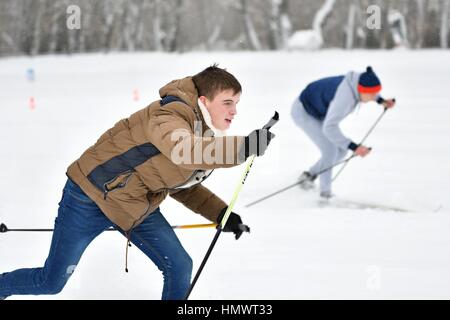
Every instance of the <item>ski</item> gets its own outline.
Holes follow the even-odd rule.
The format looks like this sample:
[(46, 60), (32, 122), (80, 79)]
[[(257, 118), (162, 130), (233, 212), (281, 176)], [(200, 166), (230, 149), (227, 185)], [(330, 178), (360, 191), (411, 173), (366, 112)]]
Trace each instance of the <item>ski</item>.
[(381, 204), (375, 203), (364, 202), (352, 200), (336, 198), (332, 198), (328, 200), (319, 200), (319, 207), (329, 207), (353, 209), (358, 210), (376, 210), (390, 212), (396, 212), (407, 213), (412, 211), (400, 207)]

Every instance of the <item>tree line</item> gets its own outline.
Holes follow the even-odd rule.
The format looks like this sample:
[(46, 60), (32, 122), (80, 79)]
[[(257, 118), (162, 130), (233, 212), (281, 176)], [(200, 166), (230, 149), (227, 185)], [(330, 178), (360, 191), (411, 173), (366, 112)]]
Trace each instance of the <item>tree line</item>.
[[(30, 55), (60, 53), (126, 51), (154, 51), (175, 52), (221, 50), (280, 50), (297, 48), (292, 40), (297, 33), (304, 42), (306, 35), (317, 39), (315, 48), (355, 48), (388, 49), (400, 46), (416, 49), (425, 48), (447, 48), (449, 39), (448, 24), (450, 0), (94, 0), (0, 0), (0, 55)], [(378, 19), (379, 27), (371, 28), (369, 22)], [(79, 19), (79, 27), (75, 22)]]

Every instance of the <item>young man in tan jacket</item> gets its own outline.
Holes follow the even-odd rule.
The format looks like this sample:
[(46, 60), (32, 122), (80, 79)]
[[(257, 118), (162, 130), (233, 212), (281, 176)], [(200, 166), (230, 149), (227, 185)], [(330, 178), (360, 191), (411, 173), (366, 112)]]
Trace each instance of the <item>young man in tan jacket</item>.
[[(159, 210), (160, 203), (169, 195), (193, 211), (213, 222), (219, 222), (227, 207), (226, 203), (200, 183), (216, 168), (225, 168), (235, 166), (243, 162), (252, 154), (263, 155), (274, 134), (264, 129), (255, 130), (247, 136), (225, 136), (224, 132), (229, 128), (236, 114), (236, 109), (241, 93), (241, 85), (233, 75), (214, 65), (193, 76), (171, 82), (160, 89), (161, 99), (121, 121), (102, 135), (94, 145), (85, 151), (79, 159), (69, 166), (67, 173), (68, 178), (59, 207), (49, 255), (43, 267), (26, 269), (0, 274), (0, 298), (18, 294), (56, 294), (62, 290), (90, 242), (108, 228), (115, 227), (155, 263), (164, 275), (163, 299), (182, 299), (189, 288), (192, 270), (192, 260), (182, 246), (176, 235)], [(237, 240), (249, 228), (243, 224), (239, 215), (232, 213), (223, 231), (234, 233)], [(258, 149), (253, 145), (254, 140), (259, 142)]]

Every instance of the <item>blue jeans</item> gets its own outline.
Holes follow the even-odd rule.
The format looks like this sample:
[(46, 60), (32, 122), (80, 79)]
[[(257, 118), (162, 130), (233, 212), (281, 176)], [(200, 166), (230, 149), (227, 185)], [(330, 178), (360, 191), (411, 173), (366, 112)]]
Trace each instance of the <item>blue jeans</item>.
[[(75, 184), (69, 179), (64, 188), (57, 216), (49, 255), (43, 267), (22, 269), (0, 274), (0, 297), (6, 297), (12, 295), (28, 295), (55, 294), (61, 291), (74, 271), (83, 253), (87, 247), (97, 236), (110, 227), (117, 227), (106, 217), (95, 203)], [(185, 250), (171, 227), (158, 209), (153, 212), (139, 225), (132, 230), (130, 239), (132, 243), (149, 257), (163, 273), (164, 283), (162, 299), (167, 300), (183, 299), (190, 285), (192, 269), (192, 260)]]

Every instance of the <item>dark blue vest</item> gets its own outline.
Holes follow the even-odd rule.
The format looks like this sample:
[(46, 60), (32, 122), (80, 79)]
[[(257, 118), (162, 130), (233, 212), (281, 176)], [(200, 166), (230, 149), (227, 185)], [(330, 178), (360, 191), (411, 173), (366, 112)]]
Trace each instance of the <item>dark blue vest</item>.
[(328, 108), (336, 93), (337, 89), (343, 80), (345, 76), (337, 76), (333, 77), (329, 77), (318, 80), (309, 84), (301, 93), (299, 99), (302, 103), (307, 113), (319, 120), (323, 120), (325, 118)]

